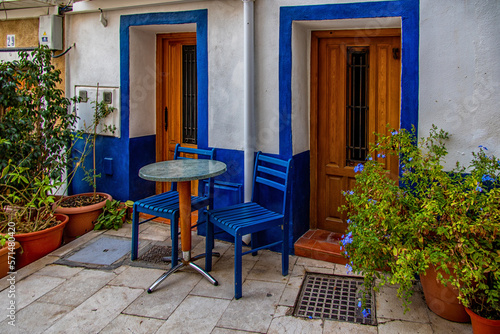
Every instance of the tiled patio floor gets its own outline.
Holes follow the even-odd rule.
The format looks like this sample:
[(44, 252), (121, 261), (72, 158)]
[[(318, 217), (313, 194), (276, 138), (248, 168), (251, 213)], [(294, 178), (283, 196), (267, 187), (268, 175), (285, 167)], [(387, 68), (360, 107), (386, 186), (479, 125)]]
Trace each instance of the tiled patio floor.
[[(196, 272), (186, 269), (169, 277), (151, 294), (146, 294), (146, 288), (164, 272), (160, 269), (135, 267), (128, 261), (114, 269), (94, 269), (55, 264), (61, 258), (101, 235), (130, 238), (131, 233), (130, 224), (117, 231), (91, 232), (17, 272), (15, 286), (15, 299), (7, 297), (12, 288), (5, 277), (0, 283), (1, 316), (0, 333), (201, 333), (224, 334), (261, 333), (473, 333), (470, 324), (460, 324), (447, 321), (433, 314), (425, 305), (421, 292), (417, 291), (412, 301), (411, 310), (404, 315), (401, 303), (397, 298), (395, 288), (389, 286), (375, 296), (378, 326), (367, 326), (328, 320), (299, 318), (291, 315), (296, 298), (306, 271), (346, 275), (344, 266), (295, 256), (290, 256), (290, 274), (285, 277), (281, 276), (280, 254), (263, 250), (257, 257), (246, 256), (243, 261), (243, 299), (233, 300), (233, 252), (231, 243), (216, 242), (216, 250), (222, 254), (221, 258), (214, 258), (215, 264), (211, 273), (219, 282), (219, 286), (213, 286)], [(151, 222), (141, 225), (141, 247), (146, 247), (149, 243), (170, 242), (168, 225)], [(203, 253), (204, 238), (193, 234), (193, 254)], [(15, 327), (9, 326), (8, 311), (9, 303), (12, 299), (16, 300)], [(199, 260), (199, 264), (203, 267), (203, 260)]]

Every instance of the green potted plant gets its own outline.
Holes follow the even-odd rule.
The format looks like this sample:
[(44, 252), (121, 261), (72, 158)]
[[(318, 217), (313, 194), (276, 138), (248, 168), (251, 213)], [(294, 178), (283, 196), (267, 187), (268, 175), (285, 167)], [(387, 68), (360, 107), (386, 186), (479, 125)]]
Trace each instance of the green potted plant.
[(129, 201), (122, 203), (116, 200), (108, 200), (103, 208), (103, 212), (98, 217), (93, 230), (108, 229), (114, 228), (113, 229), (117, 230), (122, 227), (127, 218), (127, 210), (133, 206), (133, 202)]
[[(357, 172), (355, 188), (345, 193), (347, 205), (343, 208), (350, 211), (348, 232), (342, 242), (349, 260), (348, 268), (365, 275), (365, 284), (371, 286), (378, 278), (376, 289), (385, 284), (399, 284), (398, 292), (407, 310), (415, 276), (420, 275), (429, 307), (443, 317), (455, 321), (469, 321), (463, 305), (467, 305), (466, 291), (485, 284), (485, 275), (490, 279), (492, 275), (473, 274), (464, 269), (464, 263), (473, 264), (472, 268), (484, 268), (485, 273), (492, 269), (493, 258), (498, 259), (498, 253), (492, 251), (494, 242), (490, 239), (498, 234), (498, 221), (499, 201), (497, 185), (491, 180), (498, 180), (499, 165), (492, 160), (476, 159), (467, 170), (459, 166), (451, 172), (444, 171), (443, 160), (447, 153), (444, 142), (448, 139), (448, 134), (433, 127), (429, 136), (418, 143), (414, 132), (403, 131), (393, 131), (390, 136), (379, 136), (378, 144), (372, 145), (367, 161), (354, 168)], [(390, 179), (380, 162), (391, 154), (398, 155), (400, 162), (400, 177), (399, 182)], [(435, 293), (439, 299), (428, 295), (426, 277), (431, 283), (436, 282), (449, 291)], [(485, 197), (478, 202), (478, 193)], [(486, 188), (485, 182), (488, 186), (488, 193), (481, 188)], [(477, 254), (488, 254), (489, 256), (477, 256)], [(487, 225), (484, 219), (491, 219)], [(439, 269), (433, 274), (433, 268)], [(448, 299), (441, 296), (453, 296)]]
[[(62, 231), (67, 217), (60, 215), (54, 215), (51, 206), (55, 199), (50, 193), (65, 180), (66, 165), (69, 161), (69, 143), (75, 138), (71, 130), (78, 118), (69, 110), (72, 100), (64, 97), (64, 92), (56, 86), (61, 83), (60, 72), (51, 64), (51, 51), (42, 46), (31, 53), (20, 52), (20, 60), (0, 63), (0, 135), (0, 233), (9, 233), (17, 241), (21, 243), (23, 251), (16, 260), (18, 268), (42, 256), (58, 247), (62, 241)], [(56, 237), (48, 241), (39, 236), (57, 229)], [(33, 249), (26, 240), (33, 237), (37, 240)]]
[[(116, 109), (103, 101), (99, 102), (96, 98), (92, 124), (88, 125), (83, 132), (90, 133), (89, 135), (82, 135), (85, 141), (81, 158), (76, 168), (82, 168), (85, 174), (84, 180), (87, 181), (94, 191), (91, 192), (72, 195), (63, 199), (56, 208), (56, 212), (62, 213), (69, 216), (69, 221), (65, 231), (65, 240), (72, 240), (92, 230), (97, 219), (102, 212), (107, 202), (112, 200), (111, 195), (101, 192), (97, 192), (97, 180), (101, 175), (97, 174), (96, 165), (96, 140), (98, 135), (97, 130), (102, 121)], [(92, 152), (92, 168), (86, 169), (83, 160)], [(113, 133), (117, 129), (113, 126), (104, 126), (102, 131)], [(97, 97), (99, 93), (99, 85), (97, 85)]]

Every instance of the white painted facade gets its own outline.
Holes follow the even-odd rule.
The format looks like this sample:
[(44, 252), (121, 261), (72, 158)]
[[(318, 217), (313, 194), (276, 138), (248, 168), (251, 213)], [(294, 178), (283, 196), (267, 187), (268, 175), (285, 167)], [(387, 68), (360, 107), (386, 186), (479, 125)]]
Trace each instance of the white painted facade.
[[(471, 152), (481, 145), (488, 147), (495, 155), (500, 155), (500, 55), (500, 2), (495, 0), (457, 1), (420, 0), (419, 97), (419, 135), (423, 137), (433, 123), (452, 133), (448, 161), (468, 162)], [(243, 2), (239, 0), (215, 0), (132, 7), (119, 9), (106, 9), (104, 14), (108, 22), (107, 28), (101, 24), (99, 11), (66, 14), (66, 45), (77, 44), (66, 56), (67, 92), (73, 92), (76, 85), (120, 86), (120, 15), (144, 13), (185, 11), (200, 9), (208, 9), (208, 120), (209, 146), (234, 150), (243, 150)], [(255, 0), (255, 109), (256, 149), (278, 154), (279, 148), (279, 39), (280, 7), (334, 3), (342, 1), (298, 0)], [(130, 138), (155, 134), (155, 33), (196, 31), (196, 24), (142, 26), (130, 28)], [(310, 30), (400, 27), (400, 18), (379, 19), (368, 19), (296, 22), (293, 26), (292, 47), (292, 115), (293, 155), (309, 150), (309, 108)]]

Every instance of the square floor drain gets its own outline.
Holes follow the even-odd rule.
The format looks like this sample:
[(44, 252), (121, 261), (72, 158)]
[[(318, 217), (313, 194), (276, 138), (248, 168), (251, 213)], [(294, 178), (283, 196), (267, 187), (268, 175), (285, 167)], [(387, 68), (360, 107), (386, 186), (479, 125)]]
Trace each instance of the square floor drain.
[(358, 307), (358, 302), (362, 300), (364, 288), (362, 278), (314, 273), (307, 273), (304, 279), (300, 293), (295, 305), (294, 316), (327, 319), (343, 321), (368, 325), (376, 325), (375, 303), (372, 300), (373, 291), (366, 299), (366, 309), (370, 309), (371, 313), (364, 317), (362, 312), (362, 308)]

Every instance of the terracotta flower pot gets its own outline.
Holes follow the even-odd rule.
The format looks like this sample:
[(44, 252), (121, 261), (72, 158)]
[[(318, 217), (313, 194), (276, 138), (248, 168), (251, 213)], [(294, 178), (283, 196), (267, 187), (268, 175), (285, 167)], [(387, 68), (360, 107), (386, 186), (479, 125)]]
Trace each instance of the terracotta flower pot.
[[(9, 273), (7, 272), (14, 271), (15, 269), (15, 259), (17, 258), (15, 255), (14, 259), (10, 258), (11, 261), (14, 260), (14, 264), (13, 262), (14, 267), (12, 268), (8, 265), (10, 264), (9, 257), (9, 252), (13, 250), (11, 249), (13, 248), (9, 249), (9, 248), (8, 242), (4, 247), (0, 248), (0, 278), (6, 277), (5, 276)], [(16, 251), (20, 246), (19, 242), (15, 241), (14, 251)]]
[[(69, 216), (69, 221), (64, 232), (65, 241), (70, 241), (94, 229), (94, 222), (102, 212), (102, 209), (106, 203), (106, 200), (112, 200), (112, 196), (105, 193), (96, 193), (99, 195), (106, 197), (106, 199), (98, 203), (87, 206), (77, 207), (64, 207), (58, 206), (55, 211)], [(69, 198), (80, 196), (93, 196), (93, 193), (84, 193), (82, 194), (73, 195), (68, 197)]]
[(16, 258), (16, 270), (21, 268), (37, 260), (58, 248), (62, 242), (63, 230), (68, 222), (68, 216), (61, 214), (56, 214), (56, 219), (61, 222), (61, 223), (53, 227), (43, 230), (35, 232), (16, 234), (14, 236), (16, 240), (21, 244), (22, 252), (18, 252)]
[(495, 334), (500, 333), (500, 320), (492, 320), (484, 318), (478, 315), (471, 310), (467, 308), (465, 308), (471, 319), (473, 332), (475, 334)]
[[(464, 306), (458, 301), (458, 291), (449, 285), (447, 286), (442, 285), (437, 278), (438, 271), (436, 271), (435, 267), (431, 265), (424, 275), (420, 276), (421, 281), (426, 302), (429, 308), (437, 315), (448, 320), (458, 322), (469, 322), (470, 318), (466, 311)], [(445, 278), (450, 277), (444, 271), (438, 270)]]

